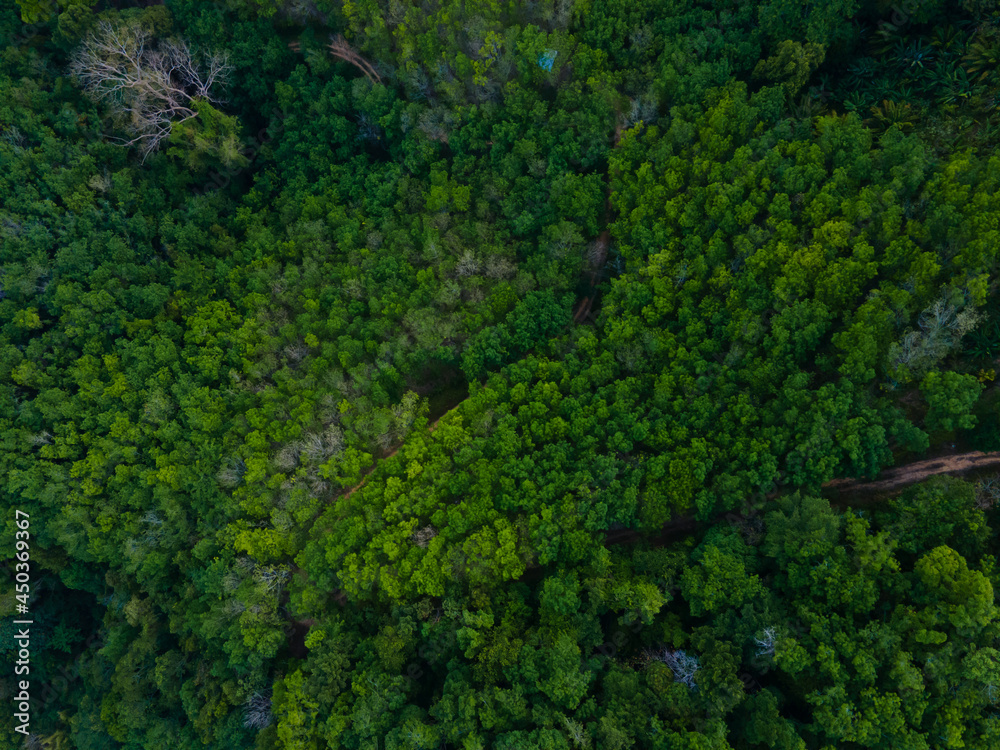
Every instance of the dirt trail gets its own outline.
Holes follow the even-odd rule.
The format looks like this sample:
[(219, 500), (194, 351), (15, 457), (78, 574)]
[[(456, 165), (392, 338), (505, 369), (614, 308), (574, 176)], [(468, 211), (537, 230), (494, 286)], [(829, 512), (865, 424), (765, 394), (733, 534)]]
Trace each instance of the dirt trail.
[[(347, 489), (342, 491), (332, 498), (331, 503), (341, 499), (346, 499), (366, 484), (370, 474), (378, 467), (379, 463), (388, 459), (397, 454), (400, 449), (406, 440), (404, 440), (393, 447), (387, 452), (373, 458), (373, 463), (364, 472), (361, 480), (355, 485)], [(428, 432), (433, 433), (439, 421), (447, 414), (455, 410), (461, 404), (464, 399), (462, 399), (441, 413), (429, 426)]]
[[(852, 505), (881, 500), (931, 476), (942, 474), (959, 475), (1000, 467), (1000, 451), (986, 453), (976, 451), (968, 453), (945, 455), (917, 461), (891, 468), (881, 473), (876, 480), (836, 479), (822, 485), (825, 494), (836, 504)], [(646, 539), (656, 546), (663, 546), (697, 530), (702, 525), (692, 516), (684, 515), (667, 522), (656, 536), (629, 529), (611, 530), (606, 535), (604, 545), (631, 543)], [(737, 520), (742, 517), (737, 513), (721, 513), (712, 523), (727, 518)]]
[(940, 474), (959, 475), (1000, 466), (1000, 451), (986, 453), (977, 451), (967, 453), (941, 456), (913, 462), (889, 469), (881, 473), (877, 479), (872, 481), (864, 481), (853, 479), (836, 479), (822, 485), (824, 490), (833, 491), (845, 498), (850, 497), (880, 495), (900, 491), (907, 486), (921, 481), (931, 476)]
[[(832, 480), (821, 486), (826, 495), (835, 495), (837, 501), (847, 504), (874, 501), (898, 492), (931, 476), (942, 474), (959, 475), (1000, 467), (1000, 451), (986, 453), (977, 451), (961, 454), (945, 455), (917, 461), (891, 468), (881, 473), (876, 480), (870, 481), (843, 478)], [(660, 546), (696, 530), (700, 524), (691, 516), (685, 515), (667, 522), (656, 537), (631, 529), (619, 529), (606, 532), (605, 544), (610, 545), (636, 542), (645, 538)], [(366, 483), (368, 476), (378, 463), (377, 461), (368, 470), (360, 483), (340, 494), (338, 498), (346, 498)], [(383, 460), (395, 454), (401, 446), (398, 446), (379, 460)], [(430, 425), (429, 431), (433, 432), (441, 416)], [(723, 518), (733, 513), (719, 514)]]
[[(943, 474), (961, 475), (1000, 467), (1000, 451), (988, 452), (973, 451), (961, 454), (944, 455), (912, 462), (886, 470), (874, 481), (841, 478), (825, 483), (821, 488), (828, 494), (837, 495), (837, 502), (854, 504), (879, 501), (931, 476)], [(696, 531), (703, 525), (692, 516), (686, 515), (667, 522), (655, 537), (632, 529), (620, 529), (608, 531), (603, 544), (610, 545), (633, 543), (643, 540), (651, 541), (654, 546), (664, 546)], [(292, 652), (305, 651), (304, 637), (313, 621), (303, 620), (295, 623), (291, 640)], [(541, 576), (541, 567), (535, 566), (525, 571), (520, 580), (533, 580)], [(736, 522), (747, 520), (738, 513), (720, 513), (713, 523), (726, 519)], [(374, 464), (360, 483), (338, 497), (347, 497), (366, 483), (368, 473), (375, 469)], [(346, 606), (347, 600), (344, 594), (338, 590), (333, 597), (342, 606)], [(441, 419), (450, 409), (436, 418), (430, 427), (431, 433)], [(305, 573), (292, 564), (293, 572), (305, 577)], [(385, 458), (395, 454), (400, 446), (396, 446)]]

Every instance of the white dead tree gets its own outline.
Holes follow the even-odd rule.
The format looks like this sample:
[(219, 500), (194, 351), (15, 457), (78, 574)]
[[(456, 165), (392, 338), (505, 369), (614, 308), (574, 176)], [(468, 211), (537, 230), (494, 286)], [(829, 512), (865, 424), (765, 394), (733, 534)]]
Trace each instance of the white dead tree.
[(761, 636), (754, 638), (755, 644), (757, 648), (756, 654), (758, 657), (774, 655), (778, 638), (776, 629), (772, 627), (768, 627), (763, 630)]
[(133, 134), (124, 144), (139, 146), (144, 158), (157, 149), (170, 133), (172, 123), (196, 118), (195, 100), (199, 98), (218, 103), (211, 93), (212, 86), (223, 83), (231, 69), (225, 54), (210, 55), (203, 66), (197, 65), (187, 44), (181, 40), (167, 40), (156, 43), (138, 24), (115, 25), (102, 20), (73, 56), (70, 69), (93, 99), (107, 103), (116, 121)]
[(906, 333), (901, 340), (891, 345), (888, 352), (890, 367), (903, 367), (909, 371), (912, 379), (919, 379), (960, 344), (962, 337), (975, 328), (982, 318), (982, 314), (972, 309), (961, 309), (942, 296), (920, 314), (917, 321), (919, 328)]
[(269, 726), (272, 720), (272, 708), (271, 699), (269, 695), (256, 692), (246, 702), (244, 708), (244, 726), (249, 729), (261, 730)]
[(667, 647), (647, 650), (646, 655), (649, 659), (659, 661), (667, 665), (673, 673), (675, 681), (685, 684), (690, 689), (696, 689), (695, 675), (700, 668), (698, 657), (688, 655), (682, 650), (672, 650)]

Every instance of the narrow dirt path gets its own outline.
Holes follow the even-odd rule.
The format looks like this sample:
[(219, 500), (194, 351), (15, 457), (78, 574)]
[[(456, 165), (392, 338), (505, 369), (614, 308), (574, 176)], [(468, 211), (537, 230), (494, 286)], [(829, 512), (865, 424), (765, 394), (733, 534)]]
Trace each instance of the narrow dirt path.
[[(976, 451), (960, 454), (944, 455), (912, 462), (883, 471), (876, 480), (836, 479), (822, 485), (822, 489), (832, 502), (842, 505), (853, 505), (880, 501), (900, 492), (910, 485), (939, 474), (960, 475), (996, 468), (1000, 470), (1000, 451), (986, 453)], [(649, 541), (655, 546), (663, 546), (697, 530), (705, 522), (698, 522), (693, 516), (685, 515), (667, 522), (656, 536), (629, 529), (612, 530), (606, 534), (604, 545), (612, 545), (637, 542), (644, 539)], [(738, 512), (719, 513), (712, 523), (727, 518), (737, 520), (742, 517)], [(768, 499), (778, 495), (774, 492)]]
[(942, 474), (960, 475), (996, 467), (1000, 468), (1000, 451), (986, 453), (977, 451), (960, 454), (947, 455), (916, 461), (889, 469), (881, 473), (877, 479), (872, 481), (864, 481), (852, 479), (835, 479), (823, 485), (823, 490), (836, 492), (841, 498), (855, 498), (864, 496), (881, 495), (900, 491), (931, 476)]
[[(326, 505), (333, 504), (339, 500), (347, 498), (365, 485), (369, 477), (382, 462), (397, 454), (405, 440), (392, 447), (389, 451), (373, 457), (372, 463), (364, 472), (360, 481), (353, 486), (337, 493)], [(441, 418), (457, 409), (467, 396), (447, 406), (429, 425), (428, 432), (432, 434)]]

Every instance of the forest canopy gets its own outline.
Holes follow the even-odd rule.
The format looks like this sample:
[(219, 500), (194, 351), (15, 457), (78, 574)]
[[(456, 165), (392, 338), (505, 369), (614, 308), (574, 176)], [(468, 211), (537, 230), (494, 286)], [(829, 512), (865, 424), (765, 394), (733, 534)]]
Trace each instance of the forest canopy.
[[(985, 0), (799, 0), (543, 0), (527, 3), (492, 0), (0, 0), (0, 557), (6, 570), (0, 628), (0, 742), (28, 750), (389, 750), (407, 748), (778, 750), (1000, 748), (999, 474), (985, 469), (950, 477), (953, 457), (994, 468), (1000, 445), (1000, 156), (1000, 9)], [(30, 674), (15, 671), (23, 653), (22, 618), (30, 617)], [(29, 721), (14, 712), (22, 679), (30, 682)], [(886, 469), (930, 466), (887, 482)]]

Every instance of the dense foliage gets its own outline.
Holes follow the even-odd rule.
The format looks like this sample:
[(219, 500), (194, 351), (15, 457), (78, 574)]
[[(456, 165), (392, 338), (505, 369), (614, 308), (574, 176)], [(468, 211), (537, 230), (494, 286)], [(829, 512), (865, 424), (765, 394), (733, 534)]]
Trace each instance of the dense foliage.
[(540, 0), (531, 4), (490, 0), (247, 0), (140, 2), (0, 0), (0, 557), (11, 574), (2, 599), (0, 694), (9, 706), (16, 691), (15, 510), (31, 516), (32, 722), (26, 738), (8, 710), (0, 721), (5, 747), (102, 749), (679, 748), (699, 749), (1000, 748), (1000, 628), (996, 479), (937, 477), (873, 499), (837, 495), (831, 479), (872, 479), (891, 465), (967, 450), (1000, 451), (1000, 393), (994, 383), (1000, 346), (1000, 160), (997, 156), (1000, 19), (992, 2), (915, 0), (902, 9), (879, 0)]

